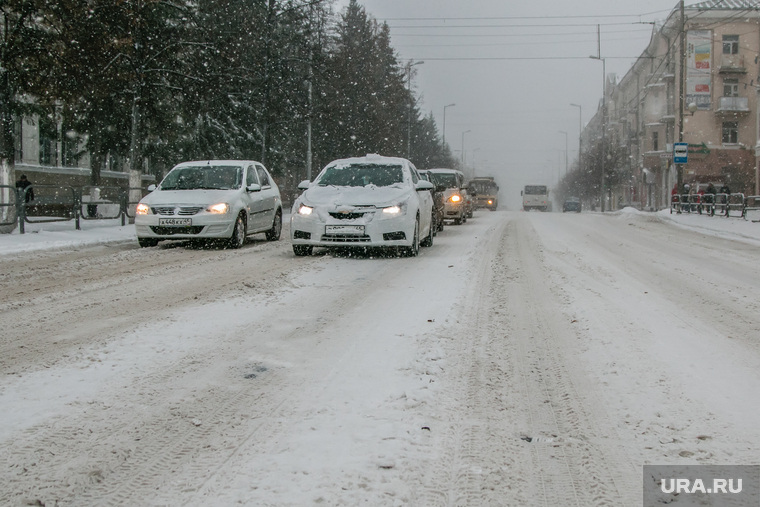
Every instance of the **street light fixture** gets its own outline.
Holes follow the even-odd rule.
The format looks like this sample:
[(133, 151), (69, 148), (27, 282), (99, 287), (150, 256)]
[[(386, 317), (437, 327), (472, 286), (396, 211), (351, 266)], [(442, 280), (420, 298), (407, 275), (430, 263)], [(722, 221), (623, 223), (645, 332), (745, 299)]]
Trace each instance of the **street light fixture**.
[(445, 151), (446, 143), (446, 109), (450, 107), (452, 107), (456, 105), (455, 103), (452, 103), (445, 106), (444, 105), (443, 111), (443, 115), (442, 136), (442, 143), (444, 151)]
[(464, 170), (465, 159), (464, 140), (465, 134), (471, 132), (471, 130), (467, 130), (462, 132), (461, 151), (461, 158), (462, 170)]
[(412, 68), (413, 66), (424, 64), (424, 61), (419, 61), (415, 62), (411, 60), (407, 63), (408, 85), (409, 101), (408, 120), (407, 145), (407, 159), (411, 159), (411, 124), (412, 112), (414, 101), (411, 88)]
[(579, 109), (579, 145), (578, 162), (578, 166), (579, 172), (582, 167), (582, 163), (581, 159), (582, 155), (582, 109), (581, 105), (571, 103), (570, 105)]

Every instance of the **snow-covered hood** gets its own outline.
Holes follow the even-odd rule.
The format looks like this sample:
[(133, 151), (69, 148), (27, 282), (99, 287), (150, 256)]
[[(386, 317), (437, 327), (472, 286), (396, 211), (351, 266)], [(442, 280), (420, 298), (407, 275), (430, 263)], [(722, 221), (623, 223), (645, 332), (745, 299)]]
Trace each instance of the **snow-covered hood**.
[(221, 202), (230, 202), (235, 199), (241, 189), (223, 190), (202, 189), (184, 190), (163, 190), (157, 189), (143, 198), (141, 202), (148, 205), (161, 205), (165, 204), (180, 205), (194, 205), (213, 204)]
[(312, 186), (304, 192), (301, 200), (304, 204), (335, 209), (343, 207), (349, 208), (373, 206), (382, 207), (395, 205), (407, 201), (412, 190), (408, 186), (399, 184), (394, 186), (380, 187), (373, 186), (361, 187)]

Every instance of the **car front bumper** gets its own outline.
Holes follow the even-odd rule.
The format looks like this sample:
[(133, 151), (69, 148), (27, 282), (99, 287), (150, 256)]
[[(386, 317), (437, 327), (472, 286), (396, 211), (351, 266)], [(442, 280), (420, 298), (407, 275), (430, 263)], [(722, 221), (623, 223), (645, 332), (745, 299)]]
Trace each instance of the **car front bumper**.
[(236, 217), (230, 214), (220, 215), (191, 215), (189, 225), (162, 225), (159, 220), (169, 218), (159, 215), (136, 215), (135, 222), (136, 236), (140, 238), (163, 239), (215, 239), (231, 237)]
[(379, 212), (368, 218), (348, 219), (343, 220), (330, 217), (326, 219), (318, 216), (305, 217), (297, 213), (291, 214), (291, 237), (293, 245), (299, 245), (325, 247), (372, 247), (411, 246), (414, 234), (415, 222), (413, 218), (405, 214), (399, 217), (385, 218), (378, 217)]

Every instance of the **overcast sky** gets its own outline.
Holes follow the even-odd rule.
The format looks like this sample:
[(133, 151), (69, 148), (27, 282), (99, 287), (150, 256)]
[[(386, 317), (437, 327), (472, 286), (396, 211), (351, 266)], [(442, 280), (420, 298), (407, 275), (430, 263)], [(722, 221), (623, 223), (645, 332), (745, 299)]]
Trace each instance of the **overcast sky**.
[[(579, 109), (569, 104), (580, 104), (584, 126), (594, 114), (601, 98), (603, 62), (588, 57), (597, 54), (597, 24), (601, 27), (601, 56), (605, 58), (607, 72), (622, 78), (650, 41), (653, 21), (663, 21), (678, 4), (677, 0), (580, 0), (559, 2), (555, 0), (469, 0), (359, 0), (370, 15), (390, 25), (393, 45), (402, 61), (425, 61), (415, 67), (413, 86), (422, 97), (421, 110), (434, 113), (439, 130), (443, 130), (444, 105), (457, 104), (446, 109), (445, 139), (457, 157), (461, 156), (463, 131), (465, 157), (468, 166), (474, 165), (477, 175), (495, 175), (501, 186), (519, 187), (531, 183), (557, 184), (558, 173), (565, 170), (565, 135), (559, 132), (566, 131), (570, 165), (578, 153)], [(347, 5), (347, 0), (340, 0), (339, 6)]]

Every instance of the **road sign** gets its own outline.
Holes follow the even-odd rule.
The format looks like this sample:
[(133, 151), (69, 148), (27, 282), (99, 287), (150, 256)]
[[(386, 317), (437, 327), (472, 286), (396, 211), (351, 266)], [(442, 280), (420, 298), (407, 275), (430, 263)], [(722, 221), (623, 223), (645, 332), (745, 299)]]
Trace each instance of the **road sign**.
[(688, 161), (688, 143), (674, 143), (673, 148), (673, 163), (678, 164), (686, 164)]

